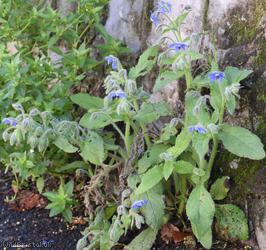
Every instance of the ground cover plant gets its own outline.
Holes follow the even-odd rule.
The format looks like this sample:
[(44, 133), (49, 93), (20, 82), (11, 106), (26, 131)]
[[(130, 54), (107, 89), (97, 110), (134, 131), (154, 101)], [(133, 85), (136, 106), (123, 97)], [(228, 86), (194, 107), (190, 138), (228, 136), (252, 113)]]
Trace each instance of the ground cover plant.
[[(87, 213), (89, 226), (84, 232), (84, 237), (78, 242), (77, 249), (95, 249), (108, 250), (115, 246), (127, 249), (151, 249), (159, 231), (167, 222), (181, 221), (185, 230), (191, 227), (194, 235), (203, 247), (209, 250), (212, 246), (213, 224), (222, 231), (228, 239), (248, 240), (248, 224), (244, 213), (238, 206), (222, 203), (229, 191), (228, 176), (220, 176), (217, 180), (210, 179), (215, 168), (215, 159), (220, 145), (235, 155), (259, 161), (266, 156), (260, 139), (245, 128), (231, 126), (223, 121), (226, 112), (234, 114), (241, 82), (253, 72), (229, 66), (222, 71), (215, 56), (200, 74), (194, 74), (193, 63), (198, 60), (203, 60), (204, 56), (193, 49), (194, 37), (182, 37), (180, 28), (189, 13), (189, 8), (174, 19), (170, 18), (171, 4), (160, 0), (150, 18), (162, 36), (157, 45), (149, 48), (141, 55), (136, 65), (127, 70), (114, 52), (109, 50), (108, 40), (120, 47), (108, 36), (107, 45), (99, 47), (110, 70), (103, 83), (105, 93), (103, 98), (85, 93), (74, 94), (66, 101), (70, 107), (57, 110), (58, 106), (49, 102), (50, 109), (41, 100), (34, 103), (13, 97), (7, 98), (15, 111), (9, 111), (11, 116), (3, 119), (4, 126), (3, 139), (15, 152), (8, 155), (4, 162), (14, 171), (16, 187), (27, 181), (30, 177), (34, 180), (40, 193), (47, 197), (50, 203), (47, 207), (51, 216), (62, 214), (67, 221), (71, 221), (72, 215), (71, 209), (75, 206), (74, 192), (82, 192)], [(173, 81), (181, 79), (185, 82), (184, 99), (184, 111), (175, 118), (167, 103), (163, 101), (157, 102), (152, 101), (151, 94), (144, 90), (140, 83), (145, 75), (152, 71), (157, 64), (160, 72), (155, 82), (153, 91), (157, 92)], [(66, 80), (70, 85), (60, 81), (68, 91), (73, 82), (81, 80), (79, 64), (71, 57), (69, 62), (72, 66), (62, 71), (68, 71), (73, 78)], [(171, 121), (165, 124), (159, 135), (154, 136), (148, 127), (162, 117), (171, 117)], [(82, 42), (79, 48), (80, 54), (75, 46), (74, 51), (82, 56), (82, 72), (87, 71), (89, 66), (87, 48)], [(58, 189), (54, 191), (45, 186), (45, 174), (50, 174), (60, 180)], [(74, 119), (67, 115), (72, 108), (70, 100), (84, 110), (82, 117)], [(131, 242), (122, 243), (123, 236), (137, 232)], [(58, 92), (54, 92), (61, 102), (66, 96)], [(83, 36), (81, 32), (73, 44), (78, 44)], [(89, 70), (96, 69), (99, 61)], [(161, 22), (162, 18), (168, 20), (167, 24)], [(66, 91), (56, 84), (56, 89)], [(183, 235), (191, 235), (188, 229)], [(61, 38), (56, 36), (54, 44)], [(32, 95), (31, 89), (25, 95)], [(11, 56), (5, 51), (9, 61)], [(26, 63), (24, 58), (19, 63)]]
[[(30, 1), (18, 0), (19, 1), (3, 0), (0, 4), (0, 27), (1, 33), (0, 54), (0, 80), (1, 118), (2, 122), (1, 133), (5, 130), (7, 125), (13, 126), (16, 130), (8, 129), (3, 134), (4, 140), (10, 140), (10, 147), (2, 143), (1, 152), (1, 160), (7, 171), (11, 168), (15, 177), (12, 186), (15, 192), (27, 185), (29, 180), (36, 181), (38, 189), (41, 193), (45, 185), (44, 174), (60, 177), (52, 167), (57, 166), (63, 166), (72, 161), (64, 152), (58, 152), (56, 147), (49, 143), (48, 138), (52, 135), (46, 125), (49, 119), (50, 113), (54, 114), (58, 120), (65, 119), (76, 119), (72, 112), (73, 106), (70, 96), (76, 88), (80, 88), (87, 79), (87, 75), (93, 72), (97, 74), (103, 70), (105, 56), (111, 53), (116, 55), (130, 52), (106, 33), (101, 23), (103, 11), (108, 2), (104, 0), (87, 1), (87, 0), (80, 1), (75, 11), (63, 14), (53, 9), (49, 1), (40, 1), (36, 4)], [(31, 117), (38, 117), (42, 120), (42, 124), (34, 132), (28, 142), (32, 146), (30, 147), (23, 143), (25, 128), (31, 125)], [(93, 44), (95, 37), (100, 39), (98, 44)], [(17, 111), (21, 115), (13, 119)], [(33, 150), (37, 144), (37, 151)], [(27, 116), (26, 111), (31, 111)], [(20, 120), (23, 124), (17, 124)]]

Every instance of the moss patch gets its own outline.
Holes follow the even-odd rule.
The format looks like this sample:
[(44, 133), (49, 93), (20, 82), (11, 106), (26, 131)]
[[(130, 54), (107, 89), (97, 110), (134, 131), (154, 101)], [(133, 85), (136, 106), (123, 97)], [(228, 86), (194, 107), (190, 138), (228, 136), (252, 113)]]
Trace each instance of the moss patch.
[(263, 28), (261, 24), (262, 19), (265, 11), (266, 11), (266, 0), (257, 0), (252, 3), (250, 1), (245, 12), (243, 12), (243, 9), (239, 9), (239, 7), (232, 9), (228, 19), (229, 25), (227, 30), (230, 37), (234, 45), (239, 45), (252, 41), (256, 36), (257, 34), (261, 32)]
[(231, 199), (239, 203), (250, 194), (254, 194), (256, 192), (262, 192), (262, 190), (259, 190), (261, 186), (261, 181), (263, 180), (258, 179), (256, 174), (259, 170), (265, 166), (266, 161), (254, 161), (247, 159), (237, 157), (233, 155), (227, 151), (223, 151), (217, 160), (216, 165), (215, 178), (222, 175), (225, 176), (230, 176), (232, 185), (231, 191), (229, 193)]

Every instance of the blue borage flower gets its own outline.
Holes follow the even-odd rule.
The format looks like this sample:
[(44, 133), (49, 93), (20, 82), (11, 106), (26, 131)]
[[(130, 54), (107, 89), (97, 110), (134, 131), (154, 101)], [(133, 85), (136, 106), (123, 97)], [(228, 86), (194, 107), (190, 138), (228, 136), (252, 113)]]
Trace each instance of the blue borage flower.
[(159, 13), (157, 12), (153, 12), (150, 17), (151, 22), (156, 26), (158, 26), (160, 20), (159, 17)]
[(219, 84), (220, 83), (221, 83), (223, 79), (225, 76), (226, 75), (222, 72), (218, 71), (215, 71), (209, 74), (208, 75), (209, 78), (212, 84), (214, 82), (217, 80)]
[(168, 47), (171, 49), (176, 50), (174, 51), (179, 52), (181, 50), (186, 50), (188, 48), (188, 44), (186, 43), (178, 42), (177, 42), (170, 44)]
[(170, 13), (172, 9), (172, 5), (169, 3), (165, 1), (159, 1), (155, 7), (155, 11), (156, 11), (161, 14), (166, 14)]
[(117, 70), (118, 68), (118, 58), (114, 57), (116, 56), (110, 55), (105, 57), (105, 61), (106, 61), (108, 65), (111, 65), (113, 70)]
[(10, 125), (15, 127), (17, 125), (17, 121), (13, 118), (4, 118), (2, 121), (3, 124)]
[(193, 131), (199, 132), (197, 133), (203, 134), (207, 133), (207, 130), (201, 125), (195, 125), (193, 126), (189, 126), (188, 129), (191, 134)]
[(127, 97), (125, 92), (121, 90), (117, 90), (119, 91), (114, 91), (110, 92), (107, 96), (108, 100), (113, 101), (111, 100), (118, 99), (123, 99)]
[(170, 13), (172, 9), (172, 5), (170, 3), (163, 1), (159, 1), (157, 5), (156, 5), (153, 13), (151, 14), (150, 19), (155, 26), (158, 26), (160, 19), (160, 14), (166, 14)]
[(142, 207), (148, 203), (148, 200), (137, 200), (139, 201), (135, 201), (132, 205), (131, 208), (134, 209), (138, 209)]

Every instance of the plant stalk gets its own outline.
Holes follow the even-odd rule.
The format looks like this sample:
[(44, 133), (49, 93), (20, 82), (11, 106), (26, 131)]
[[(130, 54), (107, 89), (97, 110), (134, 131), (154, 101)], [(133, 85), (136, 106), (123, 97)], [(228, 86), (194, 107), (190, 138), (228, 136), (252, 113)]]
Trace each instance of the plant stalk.
[(186, 199), (187, 183), (186, 176), (182, 175), (181, 176), (181, 199), (178, 210), (178, 214), (181, 216), (183, 214), (185, 207)]

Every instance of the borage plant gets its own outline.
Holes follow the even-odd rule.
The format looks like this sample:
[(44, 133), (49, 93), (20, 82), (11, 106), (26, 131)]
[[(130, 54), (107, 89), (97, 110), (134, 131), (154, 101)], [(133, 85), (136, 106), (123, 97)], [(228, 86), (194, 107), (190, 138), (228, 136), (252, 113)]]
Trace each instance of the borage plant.
[[(157, 57), (160, 68), (160, 74), (155, 83), (154, 91), (159, 91), (171, 81), (184, 77), (186, 84), (185, 99), (183, 119), (174, 119), (165, 126), (159, 139), (152, 142), (147, 139), (147, 149), (142, 157), (131, 162), (132, 171), (128, 172), (127, 187), (122, 194), (122, 201), (117, 210), (117, 215), (113, 216), (112, 225), (108, 221), (111, 216), (108, 207), (98, 213), (95, 222), (89, 226), (86, 236), (78, 243), (78, 249), (83, 249), (88, 235), (92, 234), (94, 238), (88, 248), (110, 249), (128, 229), (134, 221), (138, 229), (143, 222), (150, 227), (143, 230), (125, 249), (151, 249), (160, 226), (168, 220), (170, 216), (182, 218), (185, 212), (191, 224), (194, 235), (203, 246), (208, 249), (212, 247), (212, 223), (215, 216), (219, 228), (226, 229), (229, 237), (236, 239), (246, 240), (248, 236), (247, 221), (243, 212), (236, 206), (229, 204), (215, 204), (214, 200), (220, 201), (225, 198), (229, 190), (227, 183), (229, 177), (225, 176), (219, 178), (214, 182), (210, 180), (211, 175), (220, 142), (230, 152), (240, 157), (244, 157), (255, 160), (263, 159), (265, 155), (262, 143), (258, 137), (242, 127), (234, 127), (224, 122), (225, 113), (234, 114), (241, 82), (253, 72), (228, 66), (223, 72), (219, 69), (217, 61), (212, 62), (208, 71), (193, 77), (192, 61), (202, 59), (202, 55), (192, 49), (193, 38), (182, 38), (180, 28), (189, 12), (187, 10), (175, 19), (170, 18), (171, 6), (168, 2), (159, 2), (151, 16), (152, 21), (163, 36), (159, 44), (167, 49)], [(150, 108), (150, 104), (142, 103), (143, 112), (137, 110), (135, 97), (131, 99), (122, 87), (127, 80), (126, 76), (117, 59), (111, 56), (106, 59), (119, 72), (112, 72), (105, 82), (109, 100), (116, 103), (109, 112), (116, 107), (117, 115), (124, 111), (127, 118), (123, 120), (126, 124), (125, 135), (117, 129), (124, 141), (128, 152), (131, 144), (128, 140), (131, 128), (134, 136), (141, 126), (143, 134), (147, 132), (144, 126), (158, 118), (156, 109)], [(88, 114), (87, 124), (95, 124), (91, 121), (97, 117), (105, 116), (104, 121), (111, 123), (112, 112), (107, 117), (105, 112), (96, 114)], [(174, 209), (176, 213), (165, 214), (165, 200), (170, 212)], [(170, 22), (166, 24), (159, 23), (165, 18)], [(140, 212), (136, 218), (131, 214), (136, 216), (135, 210)], [(131, 208), (128, 202), (127, 195), (131, 201)], [(140, 122), (136, 128), (134, 121)], [(124, 172), (128, 165), (124, 164)], [(126, 162), (130, 159), (128, 153)], [(237, 226), (233, 222), (237, 220)]]
[[(238, 232), (232, 232), (230, 225), (221, 225), (221, 221), (239, 220), (237, 214), (244, 217), (238, 207), (229, 204), (225, 205), (215, 205), (214, 200), (221, 200), (225, 198), (228, 191), (226, 184), (227, 177), (218, 178), (210, 187), (210, 178), (212, 170), (215, 165), (214, 161), (217, 154), (219, 143), (223, 144), (226, 149), (237, 156), (257, 160), (263, 159), (265, 155), (263, 145), (258, 137), (244, 128), (232, 126), (224, 122), (225, 111), (233, 116), (236, 106), (236, 100), (239, 96), (240, 82), (253, 72), (249, 70), (242, 70), (232, 67), (227, 67), (224, 71), (220, 70), (216, 61), (212, 63), (209, 72), (204, 72), (195, 78), (192, 74), (192, 61), (203, 58), (200, 54), (192, 50), (192, 38), (182, 38), (180, 27), (189, 12), (187, 10), (175, 19), (170, 18), (171, 4), (161, 1), (152, 15), (151, 19), (163, 36), (160, 42), (162, 46), (168, 48), (160, 54), (158, 62), (161, 67), (161, 71), (154, 88), (156, 92), (172, 80), (176, 80), (184, 76), (186, 82), (184, 118), (179, 123), (178, 133), (175, 129), (176, 138), (175, 144), (160, 154), (160, 160), (152, 164), (141, 177), (141, 182), (133, 192), (137, 195), (142, 195), (155, 189), (164, 183), (166, 187), (166, 194), (171, 193), (171, 176), (172, 177), (175, 189), (175, 194), (172, 198), (174, 203), (177, 207), (178, 216), (182, 216), (185, 209), (191, 224), (194, 235), (205, 248), (212, 248), (212, 226), (214, 215), (221, 227), (227, 228), (230, 237), (244, 240), (248, 238), (248, 232), (246, 221), (241, 221)], [(158, 145), (170, 144), (171, 140), (163, 135), (167, 132), (172, 135), (173, 125), (168, 124)], [(169, 24), (161, 24), (160, 20), (165, 17)], [(138, 165), (140, 170), (141, 159)]]

